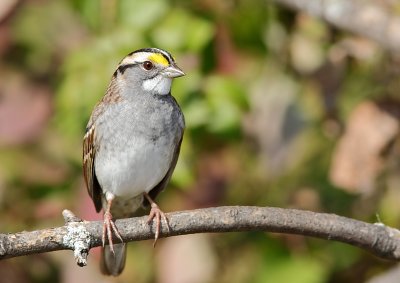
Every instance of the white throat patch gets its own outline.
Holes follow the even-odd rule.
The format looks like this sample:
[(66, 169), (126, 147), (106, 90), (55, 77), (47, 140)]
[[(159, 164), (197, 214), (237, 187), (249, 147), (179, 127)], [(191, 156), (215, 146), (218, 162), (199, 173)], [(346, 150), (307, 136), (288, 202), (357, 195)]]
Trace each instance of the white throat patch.
[(171, 78), (168, 78), (161, 75), (157, 75), (157, 76), (151, 79), (144, 80), (143, 82), (143, 86), (144, 90), (152, 92), (161, 95), (165, 95), (169, 94), (171, 90), (172, 80)]

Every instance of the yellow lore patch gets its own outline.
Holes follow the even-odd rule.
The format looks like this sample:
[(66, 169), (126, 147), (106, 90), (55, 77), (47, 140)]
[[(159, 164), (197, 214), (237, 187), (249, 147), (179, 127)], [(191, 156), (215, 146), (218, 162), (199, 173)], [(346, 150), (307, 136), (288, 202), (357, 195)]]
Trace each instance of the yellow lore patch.
[(150, 58), (148, 59), (154, 62), (162, 65), (167, 66), (169, 65), (168, 60), (162, 55), (158, 53), (153, 53), (155, 54), (151, 54), (148, 58)]

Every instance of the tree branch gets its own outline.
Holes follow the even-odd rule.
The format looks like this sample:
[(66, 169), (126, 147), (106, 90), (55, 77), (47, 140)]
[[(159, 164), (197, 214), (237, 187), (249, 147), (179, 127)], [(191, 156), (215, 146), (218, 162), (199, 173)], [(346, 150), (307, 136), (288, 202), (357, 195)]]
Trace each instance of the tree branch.
[[(232, 206), (201, 209), (189, 211), (175, 212), (167, 214), (171, 230), (168, 232), (164, 224), (162, 226), (161, 237), (198, 233), (213, 232), (225, 232), (258, 231), (286, 233), (310, 236), (330, 240), (334, 240), (356, 246), (366, 250), (379, 257), (391, 260), (400, 260), (400, 231), (386, 226), (381, 223), (371, 224), (332, 214), (318, 213), (300, 210), (265, 207)], [(66, 222), (65, 226), (29, 232), (21, 232), (13, 234), (0, 234), (0, 260), (18, 256), (68, 249), (73, 250), (79, 266), (86, 265), (86, 259), (90, 248), (101, 245), (102, 221), (82, 221), (66, 209), (63, 213)], [(116, 224), (124, 242), (153, 239), (154, 226), (146, 224), (147, 216), (116, 220)], [(120, 241), (115, 237), (115, 242)]]
[(304, 12), (323, 19), (329, 23), (339, 28), (364, 36), (377, 42), (385, 48), (394, 52), (400, 52), (400, 17), (396, 16), (394, 12), (379, 1), (353, 0), (273, 0), (277, 3), (282, 4), (296, 10)]

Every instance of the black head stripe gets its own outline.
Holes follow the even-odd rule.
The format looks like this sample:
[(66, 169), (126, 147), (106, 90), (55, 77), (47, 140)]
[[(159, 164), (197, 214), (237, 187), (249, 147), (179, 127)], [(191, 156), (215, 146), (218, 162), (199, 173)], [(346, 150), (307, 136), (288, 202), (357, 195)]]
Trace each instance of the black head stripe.
[(124, 73), (126, 70), (127, 69), (131, 67), (138, 65), (134, 63), (132, 64), (128, 64), (120, 65), (117, 70), (118, 71), (122, 74), (124, 74)]
[(134, 51), (127, 55), (129, 56), (135, 53), (143, 52), (156, 53), (161, 54), (170, 64), (174, 62), (174, 60), (171, 54), (168, 52), (164, 50), (156, 48), (145, 48), (141, 49)]

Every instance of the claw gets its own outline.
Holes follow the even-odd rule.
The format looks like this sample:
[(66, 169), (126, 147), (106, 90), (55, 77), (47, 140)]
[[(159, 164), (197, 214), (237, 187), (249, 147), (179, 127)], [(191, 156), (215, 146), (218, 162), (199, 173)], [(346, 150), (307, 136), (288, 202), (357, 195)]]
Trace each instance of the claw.
[(161, 230), (161, 219), (164, 220), (165, 224), (167, 228), (168, 232), (170, 232), (169, 220), (163, 211), (161, 211), (157, 204), (152, 200), (148, 194), (144, 194), (144, 195), (150, 203), (151, 204), (151, 208), (147, 222), (149, 225), (155, 218), (156, 222), (156, 227), (154, 240), (153, 247), (155, 247)]
[(112, 200), (108, 200), (107, 204), (107, 208), (104, 214), (103, 228), (102, 235), (102, 245), (104, 248), (106, 240), (106, 234), (107, 236), (108, 242), (109, 244), (110, 250), (114, 255), (114, 250), (112, 236), (112, 231), (118, 237), (121, 242), (123, 242), (123, 240), (113, 220), (112, 219), (112, 215), (110, 211), (111, 207)]

